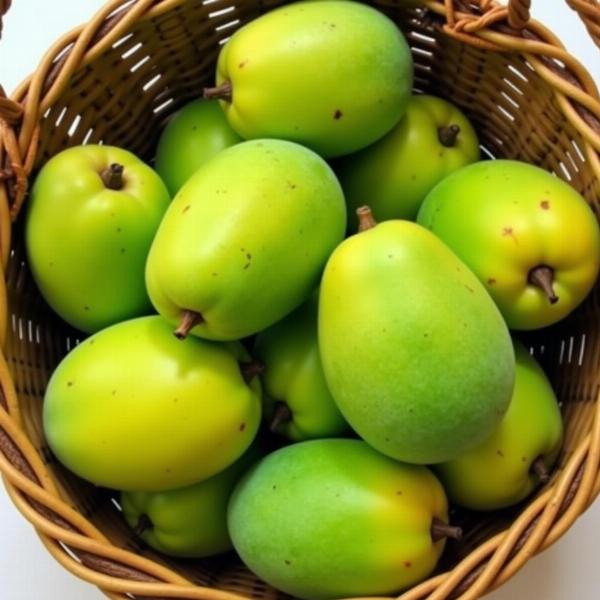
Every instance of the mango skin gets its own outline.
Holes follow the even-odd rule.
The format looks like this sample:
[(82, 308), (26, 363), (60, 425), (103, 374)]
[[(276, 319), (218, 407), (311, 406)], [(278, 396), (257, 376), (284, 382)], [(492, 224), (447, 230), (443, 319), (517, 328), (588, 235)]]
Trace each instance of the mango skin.
[(214, 100), (194, 100), (186, 105), (172, 117), (161, 134), (156, 151), (155, 168), (165, 183), (171, 195), (174, 196), (194, 172), (201, 166), (222, 150), (243, 140), (230, 127), (218, 101)]
[[(429, 229), (449, 246), (480, 279), (497, 304), (511, 329), (530, 330), (548, 326), (564, 318), (584, 300), (596, 280), (600, 266), (600, 231), (594, 214), (582, 196), (568, 184), (540, 168), (519, 161), (495, 160), (473, 164), (455, 172), (441, 182), (430, 193), (419, 211), (418, 222)], [(560, 299), (552, 305), (543, 291), (528, 282), (528, 272), (539, 264), (554, 268), (554, 291)]]
[[(478, 160), (480, 155), (477, 135), (466, 116), (456, 107), (443, 99), (426, 95), (417, 95), (410, 99), (404, 117), (388, 134), (364, 150), (340, 160), (335, 169), (346, 195), (350, 230), (355, 232), (358, 226), (355, 210), (367, 202), (371, 208), (376, 221), (395, 219), (414, 220), (422, 202), (434, 186), (446, 176), (457, 169)], [(438, 128), (457, 124), (460, 128), (454, 147), (446, 147), (439, 141)]]
[(200, 558), (217, 555), (233, 549), (227, 527), (227, 505), (234, 488), (241, 477), (261, 456), (258, 446), (254, 442), (247, 451), (235, 462), (223, 471), (206, 480), (191, 486), (160, 492), (122, 492), (121, 497), (121, 505), (124, 517), (132, 528), (136, 528), (143, 514), (150, 520), (151, 525), (141, 534), (141, 538), (151, 547), (158, 551), (171, 556), (189, 558)]
[(233, 101), (221, 103), (231, 126), (243, 137), (249, 139), (269, 137), (291, 140), (311, 148), (324, 157), (338, 156), (359, 150), (387, 133), (402, 117), (411, 94), (413, 78), (412, 56), (402, 33), (391, 20), (371, 7), (359, 3), (324, 0), (311, 3), (296, 3), (273, 10), (249, 23), (236, 32), (222, 49), (218, 61), (216, 79), (218, 85), (229, 79), (233, 87)]
[[(44, 298), (55, 312), (69, 324), (86, 333), (92, 333), (118, 322), (153, 312), (144, 283), (145, 262), (155, 233), (171, 199), (167, 190), (157, 173), (130, 152), (111, 146), (88, 145), (69, 148), (56, 155), (45, 164), (36, 178), (28, 204), (25, 228), (25, 238), (28, 261), (34, 279)], [(120, 190), (107, 189), (99, 174), (112, 163), (123, 164), (124, 187)]]
[(432, 572), (444, 548), (444, 539), (433, 544), (430, 531), (434, 516), (447, 523), (447, 502), (442, 486), (431, 472), (424, 467), (401, 464), (379, 454), (361, 440), (326, 439), (306, 441), (283, 448), (266, 457), (248, 472), (235, 489), (229, 504), (228, 524), (235, 549), (253, 572), (273, 586), (296, 597), (313, 600), (395, 593), (424, 579)]
[(563, 437), (563, 427), (561, 415), (554, 392), (543, 370), (523, 345), (515, 341), (516, 368), (515, 385), (512, 399), (508, 410), (495, 432), (479, 446), (450, 462), (435, 467), (451, 500), (467, 508), (484, 511), (504, 508), (522, 501), (538, 487), (539, 479), (531, 470), (531, 465), (541, 455), (549, 472), (559, 453)]
[(207, 479), (233, 463), (247, 448), (255, 436), (260, 422), (260, 381), (255, 377), (246, 385), (238, 364), (250, 359), (241, 344), (216, 344), (191, 337), (183, 341), (175, 339), (169, 325), (156, 315), (132, 320), (110, 327), (83, 341), (63, 359), (49, 381), (44, 400), (43, 421), (46, 438), (57, 458), (74, 473), (95, 484), (127, 491), (160, 491), (182, 487)]
[(444, 244), (426, 229), (407, 221), (387, 221), (345, 240), (333, 253), (325, 269), (320, 291), (319, 326), (319, 348), (328, 386), (344, 417), (361, 437), (380, 452), (402, 461), (420, 464), (432, 464), (450, 460), (480, 443), (493, 432), (509, 405), (514, 382), (514, 356), (510, 335), (498, 310), (479, 281)]
[(254, 353), (257, 359), (264, 364), (265, 370), (262, 376), (264, 413), (267, 422), (271, 422), (278, 402), (284, 402), (292, 412), (292, 419), (276, 430), (292, 441), (300, 441), (308, 439), (338, 436), (346, 432), (349, 427), (336, 405), (327, 387), (319, 354), (318, 341), (318, 294), (315, 294), (309, 301), (282, 320), (259, 334), (256, 340)]
[(342, 190), (331, 168), (315, 153), (294, 143), (278, 140), (257, 140), (239, 144), (223, 151), (194, 174), (174, 199), (159, 228), (149, 254), (146, 271), (146, 278), (149, 295), (158, 312), (173, 325), (178, 324), (184, 308), (201, 313), (205, 321), (192, 329), (192, 334), (209, 339), (232, 340), (244, 338), (266, 328), (282, 318), (308, 298), (316, 286), (328, 257), (344, 235), (346, 215)]

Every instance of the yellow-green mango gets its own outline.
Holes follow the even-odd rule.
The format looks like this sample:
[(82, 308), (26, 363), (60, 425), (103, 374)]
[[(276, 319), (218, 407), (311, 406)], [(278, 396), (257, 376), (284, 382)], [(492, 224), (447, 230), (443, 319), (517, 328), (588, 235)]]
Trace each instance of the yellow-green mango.
[(255, 344), (254, 355), (264, 366), (264, 372), (261, 377), (263, 388), (264, 417), (270, 425), (270, 429), (287, 437), (293, 441), (338, 436), (347, 431), (349, 427), (336, 405), (327, 387), (319, 354), (317, 325), (318, 313), (318, 292), (302, 306), (282, 320), (259, 334)]
[(441, 484), (427, 468), (399, 463), (378, 453), (361, 440), (328, 439), (305, 441), (282, 448), (263, 459), (246, 474), (234, 491), (228, 508), (228, 526), (235, 549), (249, 568), (269, 584), (296, 597), (313, 600), (394, 594), (424, 579), (433, 571), (444, 547), (444, 534), (459, 533), (447, 526), (448, 512), (446, 497)]
[(43, 412), (44, 431), (50, 447), (60, 461), (74, 473), (95, 484), (127, 491), (160, 491), (182, 487), (207, 479), (233, 463), (250, 445), (258, 430), (261, 410), (261, 387), (257, 377), (253, 377), (253, 364), (240, 343), (220, 344), (191, 337), (183, 342), (174, 338), (168, 324), (157, 315), (124, 322), (103, 330), (82, 342), (64, 358), (51, 377), (45, 394)]
[(412, 90), (413, 66), (411, 53), (402, 32), (390, 19), (373, 8), (360, 3), (325, 0), (319, 2), (295, 3), (270, 11), (236, 31), (220, 52), (216, 76), (217, 87), (205, 90), (205, 97), (220, 97), (229, 123), (243, 137), (249, 139), (268, 137), (286, 139), (306, 145), (325, 157), (338, 156), (356, 151), (375, 141), (389, 131), (403, 115)]
[(493, 434), (479, 446), (451, 461), (437, 466), (437, 471), (451, 500), (465, 507), (477, 510), (495, 510), (516, 504), (526, 498), (547, 478), (560, 450), (563, 434), (563, 427), (560, 410), (553, 390), (545, 374), (534, 358), (520, 343), (515, 341), (516, 366), (514, 391), (508, 411)]
[(167, 555), (188, 558), (201, 558), (221, 554), (233, 548), (227, 528), (227, 505), (234, 488), (241, 477), (260, 457), (262, 453), (254, 442), (241, 457), (223, 471), (205, 480), (187, 487), (159, 492), (122, 492), (121, 497), (121, 505), (124, 517), (135, 533), (151, 547)]
[(317, 285), (328, 256), (343, 238), (346, 218), (343, 194), (335, 175), (325, 161), (312, 151), (297, 144), (280, 140), (254, 140), (233, 146), (223, 151), (199, 169), (177, 194), (159, 227), (148, 257), (146, 276), (149, 295), (158, 312), (173, 325), (180, 325), (175, 334), (183, 338), (189, 332), (208, 339), (235, 340), (254, 334), (281, 319), (308, 298)]
[(354, 232), (357, 228), (356, 209), (368, 202), (377, 221), (393, 219), (415, 219), (421, 203), (434, 186), (447, 175), (459, 168), (478, 160), (480, 153), (477, 135), (467, 117), (454, 105), (440, 98), (427, 95), (417, 95), (410, 99), (405, 115), (388, 134), (370, 146), (359, 152), (340, 160), (335, 169), (340, 179), (347, 200), (350, 230)]
[(432, 464), (450, 460), (480, 443), (494, 431), (508, 407), (512, 393), (514, 376), (514, 355), (510, 335), (499, 311), (485, 289), (474, 275), (442, 242), (426, 229), (409, 221), (392, 220), (375, 225), (369, 221), (370, 211), (366, 208), (360, 212), (364, 227), (371, 227), (347, 239), (334, 251), (327, 264), (320, 289), (319, 322), (319, 348), (328, 387), (343, 415), (358, 434), (380, 452), (402, 461), (421, 464)]
[(153, 313), (152, 306), (145, 287), (144, 270), (147, 257), (153, 238), (170, 201), (169, 193), (157, 173), (129, 151), (107, 145), (73, 146), (55, 155), (43, 166), (35, 180), (27, 207), (25, 226), (25, 241), (29, 267), (40, 292), (53, 310), (69, 324), (87, 333), (93, 333), (121, 321)]
[(582, 302), (595, 283), (600, 266), (600, 232), (596, 216), (582, 196), (570, 185), (546, 171), (530, 164), (511, 160), (496, 160), (476, 163), (455, 171), (432, 190), (419, 211), (418, 222), (429, 229), (454, 251), (479, 278), (497, 304), (511, 329), (532, 330), (550, 325), (564, 318)]
[(172, 117), (161, 134), (156, 151), (155, 168), (167, 186), (173, 197), (195, 171), (219, 152), (228, 147), (242, 141), (229, 125), (222, 109), (216, 100), (211, 101), (199, 99), (187, 104)]

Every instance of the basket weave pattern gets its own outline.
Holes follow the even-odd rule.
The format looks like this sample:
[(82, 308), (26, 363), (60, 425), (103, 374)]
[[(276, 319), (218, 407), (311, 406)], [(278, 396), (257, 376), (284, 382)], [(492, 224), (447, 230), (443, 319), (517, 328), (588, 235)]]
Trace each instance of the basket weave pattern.
[[(51, 155), (71, 145), (100, 141), (125, 147), (149, 161), (165, 119), (213, 80), (214, 63), (222, 43), (237, 27), (283, 1), (274, 0), (201, 2), (189, 0), (113, 0), (86, 25), (65, 35), (47, 52), (36, 72), (7, 99), (0, 88), (0, 257), (4, 276), (0, 277), (0, 405), (0, 468), (10, 495), (19, 510), (34, 525), (44, 545), (65, 568), (96, 585), (110, 598), (241, 600), (249, 598), (281, 600), (287, 597), (263, 584), (231, 557), (199, 561), (175, 561), (158, 555), (138, 542), (124, 523), (109, 491), (98, 490), (65, 472), (45, 446), (41, 424), (41, 400), (51, 372), (79, 336), (52, 315), (35, 289), (24, 258), (21, 211), (29, 180)], [(600, 207), (600, 97), (591, 77), (549, 30), (529, 19), (529, 0), (513, 0), (507, 8), (486, 0), (420, 0), (418, 8), (402, 8), (403, 1), (383, 0), (370, 2), (385, 11), (405, 31), (415, 57), (416, 89), (444, 96), (465, 110), (475, 125), (488, 155), (526, 160), (554, 172), (582, 193), (598, 215)], [(568, 320), (543, 331), (529, 334), (526, 339), (551, 378), (560, 401), (566, 427), (565, 447), (550, 481), (527, 505), (483, 517), (459, 510), (453, 517), (468, 533), (462, 545), (450, 548), (436, 575), (401, 596), (402, 600), (475, 599), (510, 578), (531, 556), (557, 541), (600, 492), (600, 286), (596, 286), (589, 299)], [(597, 0), (566, 0), (580, 14), (596, 43), (600, 46), (600, 6)], [(0, 0), (0, 16), (9, 8), (10, 0)]]

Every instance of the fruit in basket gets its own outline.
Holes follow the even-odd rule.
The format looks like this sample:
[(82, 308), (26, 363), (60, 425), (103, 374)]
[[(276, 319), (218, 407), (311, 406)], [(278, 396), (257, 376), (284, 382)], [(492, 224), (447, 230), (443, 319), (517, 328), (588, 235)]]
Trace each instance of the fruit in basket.
[(311, 3), (296, 3), (276, 9), (252, 21), (237, 31), (221, 50), (217, 66), (216, 87), (205, 89), (205, 97), (220, 98), (230, 124), (242, 137), (250, 139), (265, 137), (288, 139), (309, 147), (326, 157), (338, 156), (359, 150), (387, 133), (403, 115), (412, 90), (413, 68), (411, 53), (402, 33), (391, 20), (371, 7), (359, 3), (324, 0)]
[(272, 431), (279, 433), (294, 441), (299, 441), (314, 438), (333, 437), (343, 434), (349, 427), (336, 405), (327, 387), (319, 354), (317, 329), (318, 307), (318, 294), (284, 319), (257, 336), (254, 355), (266, 367), (262, 377), (264, 406), (263, 413)]
[(173, 197), (183, 185), (197, 169), (223, 149), (242, 141), (229, 125), (222, 109), (217, 100), (209, 101), (199, 99), (189, 103), (173, 116), (161, 134), (156, 152), (155, 167), (157, 172), (162, 178)]
[(424, 95), (411, 97), (404, 117), (387, 135), (364, 150), (340, 160), (335, 169), (344, 190), (349, 210), (350, 230), (356, 231), (358, 222), (355, 210), (368, 201), (377, 221), (393, 219), (415, 219), (421, 203), (432, 188), (452, 171), (478, 160), (480, 155), (477, 135), (466, 116), (455, 106), (440, 98)]
[(448, 526), (447, 502), (442, 486), (426, 467), (401, 464), (378, 453), (361, 440), (326, 439), (306, 441), (283, 448), (264, 458), (247, 473), (235, 489), (229, 504), (228, 523), (234, 547), (250, 569), (271, 585), (296, 597), (314, 600), (352, 596), (392, 594), (425, 578), (432, 572), (444, 547), (445, 535), (459, 535), (457, 530)]
[(508, 411), (494, 433), (480, 445), (454, 460), (437, 466), (437, 471), (451, 500), (465, 507), (477, 510), (495, 510), (518, 503), (534, 491), (540, 483), (545, 483), (561, 447), (563, 429), (561, 415), (552, 387), (538, 363), (519, 342), (515, 342), (516, 365), (514, 393)]
[(26, 217), (25, 238), (28, 261), (35, 281), (46, 302), (65, 321), (84, 332), (91, 333), (120, 321), (153, 312), (143, 280), (145, 263), (152, 240), (170, 200), (166, 187), (155, 172), (130, 152), (111, 146), (88, 145), (69, 148), (57, 154), (44, 165), (34, 183)]
[(511, 160), (496, 160), (477, 163), (456, 171), (437, 185), (424, 201), (418, 216), (418, 222), (428, 228), (453, 250), (479, 278), (497, 304), (511, 329), (528, 330), (548, 326), (565, 317), (583, 301), (595, 282), (600, 265), (600, 233), (596, 217), (582, 196), (564, 181), (533, 165)]
[(204, 165), (181, 189), (164, 217), (150, 251), (147, 266), (147, 284), (150, 297), (159, 313), (177, 328), (176, 335), (184, 338), (189, 332), (208, 339), (227, 340), (240, 339), (264, 329), (285, 316), (308, 298), (316, 286), (328, 256), (343, 238), (346, 218), (344, 200), (340, 185), (329, 166), (314, 152), (297, 144), (280, 140), (253, 140), (228, 148)]
[(241, 477), (260, 457), (261, 453), (255, 442), (237, 461), (223, 471), (212, 477), (199, 483), (183, 488), (160, 492), (122, 492), (121, 497), (121, 505), (125, 519), (138, 535), (151, 547), (165, 554), (178, 557), (199, 558), (216, 555), (230, 550), (232, 546), (227, 527), (227, 505), (233, 489)]
[(240, 343), (216, 344), (192, 337), (183, 342), (174, 338), (170, 326), (157, 315), (132, 320), (112, 326), (83, 341), (63, 359), (49, 381), (44, 400), (43, 417), (45, 435), (53, 452), (65, 466), (81, 477), (99, 485), (127, 491), (161, 491), (189, 485), (208, 478), (229, 466), (247, 449), (256, 434), (260, 419), (261, 388), (254, 364)]
[(480, 443), (493, 432), (508, 407), (513, 387), (514, 355), (510, 336), (501, 315), (483, 286), (462, 262), (431, 232), (412, 222), (396, 220), (375, 224), (367, 206), (359, 209), (362, 231), (340, 244), (327, 263), (320, 290), (319, 335), (320, 353), (328, 386), (343, 415), (358, 434), (380, 452), (404, 462), (430, 464), (450, 460)]

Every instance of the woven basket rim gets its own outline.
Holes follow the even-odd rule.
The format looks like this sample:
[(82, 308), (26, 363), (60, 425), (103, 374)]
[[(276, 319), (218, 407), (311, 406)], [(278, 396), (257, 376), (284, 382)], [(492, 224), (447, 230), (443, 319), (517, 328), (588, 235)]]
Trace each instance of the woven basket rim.
[[(139, 555), (114, 547), (91, 522), (62, 501), (47, 469), (23, 431), (16, 393), (5, 356), (0, 352), (0, 467), (9, 495), (22, 514), (33, 524), (47, 549), (66, 569), (101, 588), (110, 598), (123, 599), (127, 593), (151, 597), (238, 600), (245, 600), (245, 596), (196, 586), (173, 571)], [(89, 22), (68, 32), (50, 47), (36, 70), (17, 87), (9, 101), (0, 97), (0, 252), (5, 270), (10, 252), (11, 223), (16, 220), (26, 195), (28, 175), (32, 172), (39, 140), (39, 120), (60, 95), (75, 71), (99, 56), (139, 20), (152, 19), (190, 0), (139, 0), (132, 4), (124, 0), (110, 0)], [(402, 595), (402, 600), (461, 598), (474, 599), (499, 586), (515, 574), (531, 557), (557, 541), (589, 506), (600, 492), (600, 397), (595, 400), (594, 422), (561, 473), (549, 487), (527, 506), (511, 526), (485, 542), (451, 570), (431, 578)], [(564, 49), (559, 39), (539, 22), (527, 19), (530, 0), (512, 0), (508, 8), (486, 0), (475, 0), (481, 10), (470, 13), (466, 3), (440, 0), (419, 0), (419, 5), (443, 21), (443, 31), (461, 42), (499, 52), (514, 51), (525, 55), (540, 77), (553, 87), (560, 109), (585, 140), (583, 150), (595, 176), (600, 181), (600, 96), (595, 83), (586, 69)], [(600, 45), (600, 6), (596, 0), (566, 0), (582, 17), (596, 44)], [(5, 279), (0, 277), (0, 342), (5, 343), (7, 317)], [(0, 15), (7, 10), (11, 0), (0, 0)], [(78, 555), (80, 563), (64, 551), (62, 543)]]

